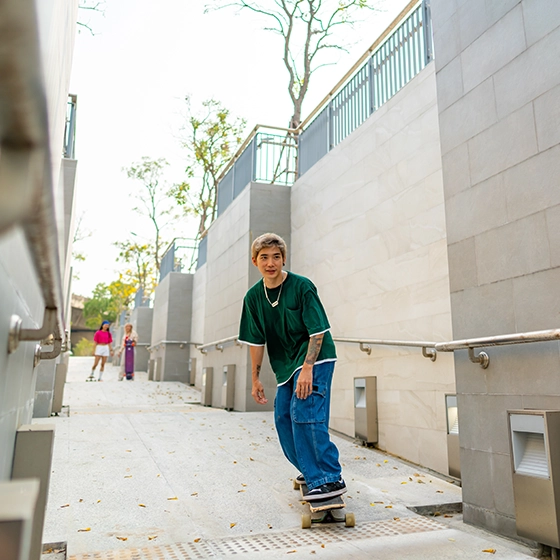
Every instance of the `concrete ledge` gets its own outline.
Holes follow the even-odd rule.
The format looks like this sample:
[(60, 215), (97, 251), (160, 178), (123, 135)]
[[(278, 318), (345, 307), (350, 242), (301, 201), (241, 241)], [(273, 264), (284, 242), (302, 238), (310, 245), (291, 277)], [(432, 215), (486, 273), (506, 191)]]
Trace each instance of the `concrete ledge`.
[(0, 558), (8, 560), (29, 560), (30, 556), (33, 522), (40, 490), (40, 481), (36, 479), (28, 479), (24, 480), (0, 482)]

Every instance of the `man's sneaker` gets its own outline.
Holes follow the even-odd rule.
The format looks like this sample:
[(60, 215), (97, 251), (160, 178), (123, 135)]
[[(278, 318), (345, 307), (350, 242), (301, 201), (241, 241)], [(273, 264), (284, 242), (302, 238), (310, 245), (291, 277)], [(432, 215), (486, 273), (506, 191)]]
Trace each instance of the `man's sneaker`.
[(301, 486), (301, 485), (305, 484), (305, 480), (303, 475), (301, 474), (296, 477), (295, 482)]
[(342, 494), (347, 491), (346, 485), (342, 477), (338, 482), (327, 483), (322, 485), (307, 492), (304, 497), (306, 501), (312, 501), (323, 500), (331, 498)]

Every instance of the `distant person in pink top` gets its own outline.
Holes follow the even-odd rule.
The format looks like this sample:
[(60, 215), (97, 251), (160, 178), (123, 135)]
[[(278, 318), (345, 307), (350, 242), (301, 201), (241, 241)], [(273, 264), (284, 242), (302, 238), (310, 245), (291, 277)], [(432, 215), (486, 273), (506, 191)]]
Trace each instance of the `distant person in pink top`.
[(109, 321), (103, 321), (99, 329), (94, 336), (95, 349), (94, 350), (94, 362), (91, 374), (89, 380), (94, 380), (95, 376), (95, 370), (99, 362), (101, 361), (100, 371), (98, 381), (102, 381), (102, 377), (104, 370), (105, 364), (109, 355), (113, 355), (113, 350), (111, 345), (113, 341), (112, 335), (109, 331), (110, 324)]

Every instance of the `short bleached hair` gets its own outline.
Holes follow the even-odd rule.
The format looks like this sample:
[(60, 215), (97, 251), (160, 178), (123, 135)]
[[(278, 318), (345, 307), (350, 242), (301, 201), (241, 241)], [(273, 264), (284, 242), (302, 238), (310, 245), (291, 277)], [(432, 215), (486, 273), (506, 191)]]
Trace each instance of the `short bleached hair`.
[(252, 244), (251, 250), (253, 259), (256, 259), (260, 251), (265, 248), (278, 247), (282, 255), (284, 261), (286, 260), (287, 246), (285, 242), (279, 235), (272, 233), (265, 233), (254, 240)]

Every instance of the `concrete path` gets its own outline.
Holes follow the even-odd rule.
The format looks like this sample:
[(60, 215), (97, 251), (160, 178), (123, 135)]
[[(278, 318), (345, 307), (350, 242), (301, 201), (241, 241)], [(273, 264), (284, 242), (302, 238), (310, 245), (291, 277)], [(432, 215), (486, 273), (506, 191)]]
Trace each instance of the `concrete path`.
[[(309, 530), (301, 530), (301, 513), (306, 511), (291, 483), (296, 474), (281, 453), (270, 412), (254, 413), (229, 412), (200, 406), (200, 391), (178, 383), (147, 382), (147, 374), (139, 373), (135, 381), (117, 382), (117, 369), (109, 365), (102, 383), (86, 383), (92, 358), (71, 358), (64, 402), (65, 407), (60, 417), (36, 421), (56, 424), (53, 468), (44, 536), (44, 543), (67, 541), (68, 557), (73, 560), (223, 558), (275, 558), (310, 557), (345, 559), (469, 559), (498, 558), (512, 560), (531, 558), (531, 549), (463, 524), (460, 514), (444, 514), (443, 504), (461, 501), (461, 488), (428, 472), (335, 435), (348, 487), (347, 510), (356, 513), (356, 528), (345, 528), (343, 524), (314, 526)], [(435, 517), (419, 516), (407, 507), (433, 505), (443, 513)]]

